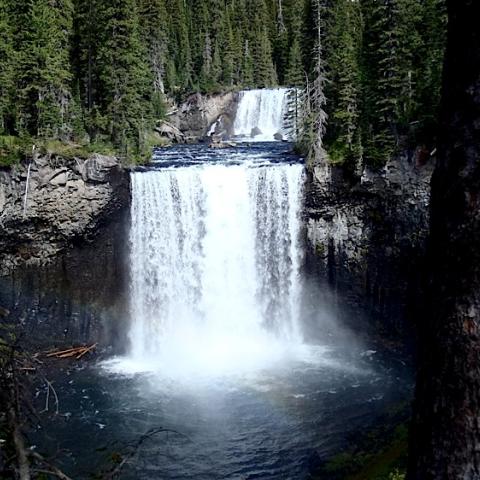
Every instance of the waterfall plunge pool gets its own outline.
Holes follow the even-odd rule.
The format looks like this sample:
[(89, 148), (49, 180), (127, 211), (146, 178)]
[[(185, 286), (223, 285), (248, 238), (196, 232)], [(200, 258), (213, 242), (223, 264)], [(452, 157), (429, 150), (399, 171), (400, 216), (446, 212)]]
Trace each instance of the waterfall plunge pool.
[(125, 467), (121, 479), (308, 479), (321, 462), (345, 447), (358, 432), (370, 428), (391, 406), (411, 397), (412, 376), (397, 358), (375, 353), (335, 320), (335, 316), (303, 276), (304, 251), (302, 221), (303, 165), (284, 143), (258, 143), (215, 152), (202, 145), (180, 146), (158, 152), (147, 171), (132, 174), (133, 195), (131, 235), (130, 348), (125, 356), (90, 366), (63, 370), (53, 377), (61, 402), (61, 412), (33, 435), (41, 446), (55, 452), (59, 446), (68, 453), (61, 467), (74, 478), (86, 478), (104, 468), (113, 453), (138, 440), (149, 429), (162, 427), (173, 431), (149, 438)]

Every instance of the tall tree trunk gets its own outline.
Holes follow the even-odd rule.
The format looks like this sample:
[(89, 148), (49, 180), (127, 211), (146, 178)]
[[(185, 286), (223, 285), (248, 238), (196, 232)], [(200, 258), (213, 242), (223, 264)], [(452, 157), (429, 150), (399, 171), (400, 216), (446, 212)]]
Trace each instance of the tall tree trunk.
[(480, 2), (476, 0), (448, 0), (449, 32), (444, 76), (440, 140), (438, 151), (438, 163), (432, 182), (431, 225), (425, 307), (419, 319), (421, 347), (414, 414), (411, 437), (409, 480), (480, 479), (480, 27)]

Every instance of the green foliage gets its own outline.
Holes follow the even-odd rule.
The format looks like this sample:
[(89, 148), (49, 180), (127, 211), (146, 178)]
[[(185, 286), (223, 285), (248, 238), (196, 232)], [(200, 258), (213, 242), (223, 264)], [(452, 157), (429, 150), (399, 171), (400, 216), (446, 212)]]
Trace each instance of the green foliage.
[(70, 88), (72, 77), (71, 67), (69, 59), (70, 45), (70, 36), (72, 32), (73, 6), (71, 0), (58, 0), (54, 2), (46, 0), (32, 0), (23, 4), (12, 3), (13, 14), (21, 24), (15, 32), (17, 51), (15, 66), (16, 90), (16, 130), (22, 134), (44, 137), (66, 138), (69, 134), (69, 112), (72, 99)]
[(378, 427), (362, 433), (352, 442), (352, 447), (340, 453), (328, 461), (322, 468), (316, 478), (334, 480), (404, 480), (408, 446), (408, 430), (407, 426), (409, 409), (403, 404), (385, 413)]
[[(142, 29), (149, 32), (146, 38), (157, 38), (156, 44), (148, 40), (150, 57), (163, 58), (160, 63), (163, 68), (162, 78), (165, 93), (178, 97), (197, 89), (206, 93), (232, 88), (272, 86), (277, 84), (279, 79), (284, 81), (292, 47), (295, 55), (291, 59), (291, 68), (295, 68), (298, 76), (303, 84), (303, 60), (301, 50), (301, 15), (303, 2), (293, 2), (289, 0), (241, 0), (211, 1), (201, 0), (189, 3), (182, 0), (164, 0), (162, 9), (155, 16), (158, 27), (154, 28), (144, 26), (152, 23), (144, 7), (140, 12)], [(165, 14), (170, 28), (164, 29), (162, 20)], [(145, 0), (139, 1), (143, 4), (150, 4)], [(157, 74), (162, 69), (156, 68)]]
[(362, 120), (366, 162), (375, 165), (382, 164), (400, 146), (403, 137), (409, 136), (412, 124), (419, 124), (421, 129), (430, 129), (436, 118), (440, 95), (441, 76), (445, 36), (445, 6), (443, 0), (435, 0), (424, 2), (417, 0), (390, 0), (383, 2), (372, 0), (362, 0), (361, 7), (364, 20), (364, 47), (362, 51), (362, 79), (363, 97)]
[[(159, 49), (165, 36), (165, 25), (155, 18), (165, 11), (163, 2), (136, 2), (136, 0), (118, 0), (106, 3), (99, 0), (76, 0), (75, 21), (75, 40), (74, 49), (75, 67), (80, 84), (79, 95), (83, 108), (86, 128), (92, 141), (96, 141), (97, 137), (106, 138), (124, 155), (134, 155), (142, 149), (142, 137), (151, 127), (154, 114), (160, 116), (164, 113), (162, 90), (165, 65), (161, 58)], [(144, 21), (140, 22), (140, 14), (144, 15)], [(90, 18), (95, 18), (95, 22), (91, 22)]]
[(13, 27), (9, 10), (6, 0), (0, 0), (0, 92), (0, 135), (6, 132), (10, 120), (13, 113), (14, 78), (15, 72), (15, 59), (16, 59), (14, 47)]
[[(293, 30), (302, 32), (300, 38), (303, 56), (303, 65), (308, 75), (308, 93), (305, 105), (302, 145), (308, 145), (312, 163), (326, 158), (333, 163), (343, 165), (352, 176), (358, 178), (365, 165), (376, 168), (383, 167), (386, 161), (401, 148), (420, 143), (434, 145), (440, 92), (446, 29), (445, 0), (387, 0), (380, 2), (376, 0), (312, 0), (304, 5), (303, 27)], [(297, 57), (295, 44), (290, 54)], [(314, 52), (309, 58), (304, 56), (309, 50)], [(284, 77), (291, 81), (291, 74)]]
[(98, 49), (99, 78), (103, 92), (100, 104), (101, 111), (108, 116), (107, 131), (114, 145), (126, 152), (133, 147), (134, 151), (141, 149), (141, 140), (142, 132), (148, 129), (150, 119), (152, 115), (151, 108), (151, 77), (146, 61), (146, 52), (140, 40), (139, 21), (135, 0), (122, 0), (116, 2), (102, 3), (99, 12), (105, 32), (104, 38)]
[(360, 115), (360, 56), (362, 44), (362, 23), (359, 3), (348, 0), (339, 0), (331, 7), (326, 23), (326, 33), (327, 37), (325, 57), (326, 57), (328, 83), (326, 89), (327, 101), (328, 128), (325, 140), (330, 159), (335, 163), (345, 164), (353, 170), (356, 168), (356, 163), (361, 156), (360, 133), (359, 119)]
[(285, 85), (293, 87), (299, 87), (303, 86), (304, 80), (303, 65), (302, 58), (302, 54), (298, 37), (296, 37), (293, 41), (289, 54), (288, 58), (288, 62), (285, 73), (285, 79), (284, 81)]
[(165, 77), (168, 52), (168, 17), (165, 0), (138, 0), (138, 15), (141, 20), (140, 25), (140, 33), (142, 41), (145, 47), (151, 74), (153, 92), (157, 99), (160, 98), (159, 94), (163, 94), (165, 89)]
[(0, 134), (60, 140), (66, 143), (108, 142), (124, 156), (135, 156), (148, 149), (145, 139), (155, 120), (165, 117), (165, 96), (179, 98), (195, 90), (211, 93), (241, 88), (270, 87), (279, 84), (297, 87), (306, 93), (302, 98), (304, 113), (292, 128), (301, 134), (299, 146), (303, 151), (345, 166), (356, 176), (365, 164), (381, 167), (404, 141), (432, 144), (438, 110), (446, 23), (445, 0), (221, 0), (114, 0), (107, 2), (100, 0), (0, 0)]
[(29, 138), (5, 135), (6, 136), (0, 136), (0, 167), (9, 167), (18, 163), (24, 159), (26, 155), (32, 151), (33, 142)]

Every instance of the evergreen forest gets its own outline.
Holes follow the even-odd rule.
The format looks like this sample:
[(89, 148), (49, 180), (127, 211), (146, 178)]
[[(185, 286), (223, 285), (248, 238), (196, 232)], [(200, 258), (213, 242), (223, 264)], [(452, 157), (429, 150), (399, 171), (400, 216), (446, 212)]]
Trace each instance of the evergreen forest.
[(232, 90), (281, 86), (296, 87), (304, 107), (302, 147), (317, 156), (326, 151), (331, 162), (346, 164), (354, 174), (362, 164), (381, 166), (401, 146), (431, 144), (439, 100), (446, 25), (444, 0), (211, 0), (24, 0), (0, 0), (0, 126), (2, 162), (14, 161), (25, 144), (32, 145), (31, 139), (78, 143), (98, 150), (107, 145), (126, 157), (149, 150), (148, 134), (153, 124), (164, 116), (168, 99), (180, 101), (193, 92), (214, 93)]

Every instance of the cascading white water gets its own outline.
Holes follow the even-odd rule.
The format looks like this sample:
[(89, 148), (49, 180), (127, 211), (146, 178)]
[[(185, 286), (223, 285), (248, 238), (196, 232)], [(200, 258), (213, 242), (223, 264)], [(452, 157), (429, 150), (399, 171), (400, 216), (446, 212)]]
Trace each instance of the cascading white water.
[(277, 89), (261, 89), (244, 91), (240, 93), (241, 97), (239, 103), (234, 124), (234, 132), (235, 136), (252, 141), (274, 141), (276, 133), (286, 137), (285, 126), (285, 116), (288, 105), (288, 95), (290, 90), (286, 88), (279, 88)]
[(205, 165), (132, 174), (131, 279), (131, 360), (137, 368), (208, 372), (255, 368), (283, 356), (286, 346), (300, 343), (298, 311), (300, 288), (299, 269), (302, 251), (299, 241), (301, 197), (303, 168), (300, 164), (257, 166), (247, 163), (235, 166)]

